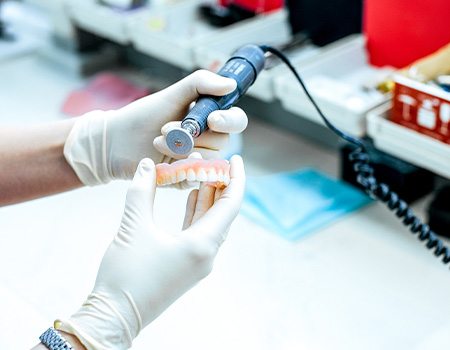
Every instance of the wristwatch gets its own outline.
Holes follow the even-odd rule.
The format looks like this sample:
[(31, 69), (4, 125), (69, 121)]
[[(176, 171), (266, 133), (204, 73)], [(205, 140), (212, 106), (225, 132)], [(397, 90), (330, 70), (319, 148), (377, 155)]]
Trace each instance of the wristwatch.
[(61, 334), (56, 330), (52, 327), (51, 327), (42, 334), (39, 338), (42, 344), (44, 344), (48, 349), (53, 350), (73, 350), (73, 348)]

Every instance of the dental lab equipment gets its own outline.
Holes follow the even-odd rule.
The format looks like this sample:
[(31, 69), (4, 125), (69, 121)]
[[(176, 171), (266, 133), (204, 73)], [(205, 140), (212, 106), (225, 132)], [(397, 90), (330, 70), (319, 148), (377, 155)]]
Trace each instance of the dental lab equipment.
[(234, 79), (238, 85), (232, 93), (220, 97), (208, 96), (203, 96), (199, 98), (194, 106), (182, 121), (181, 128), (175, 128), (168, 133), (166, 139), (169, 149), (176, 154), (189, 154), (192, 150), (194, 146), (194, 138), (198, 137), (208, 128), (207, 123), (208, 114), (216, 110), (225, 109), (229, 109), (241, 98), (256, 79), (260, 71), (264, 68), (265, 58), (264, 53), (261, 48), (255, 45), (246, 45), (237, 51), (218, 72), (219, 75)]

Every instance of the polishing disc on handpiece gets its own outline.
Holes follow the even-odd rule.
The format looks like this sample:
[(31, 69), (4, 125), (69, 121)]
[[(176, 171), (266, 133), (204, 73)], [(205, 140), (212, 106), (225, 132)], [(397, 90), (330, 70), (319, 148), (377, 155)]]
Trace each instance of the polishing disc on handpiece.
[(182, 128), (175, 128), (168, 132), (166, 137), (166, 141), (169, 148), (173, 153), (181, 155), (185, 155), (190, 153), (194, 147), (194, 140), (191, 134), (186, 130)]

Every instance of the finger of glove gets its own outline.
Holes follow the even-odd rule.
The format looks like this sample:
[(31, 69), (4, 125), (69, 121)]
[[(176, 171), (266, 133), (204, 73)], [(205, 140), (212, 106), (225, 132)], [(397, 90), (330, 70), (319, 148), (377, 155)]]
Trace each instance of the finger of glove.
[(240, 133), (245, 130), (248, 124), (248, 119), (246, 114), (241, 108), (237, 107), (233, 107), (227, 110), (218, 110), (213, 112), (209, 114), (207, 122), (210, 130), (221, 133)]
[[(153, 144), (156, 150), (166, 156), (176, 159), (185, 159), (186, 157), (185, 155), (181, 155), (173, 153), (168, 147), (164, 136), (160, 135), (154, 139)], [(193, 151), (200, 153), (204, 159), (217, 159), (221, 157), (219, 151), (205, 148), (198, 147), (194, 147)]]
[(230, 173), (231, 180), (229, 184), (225, 189), (220, 197), (209, 210), (190, 227), (194, 235), (198, 229), (206, 238), (211, 239), (218, 244), (221, 244), (230, 225), (237, 215), (243, 198), (245, 187), (245, 172), (243, 162), (241, 156), (233, 156), (230, 161), (231, 166)]
[(202, 155), (198, 152), (191, 152), (193, 153), (189, 154), (188, 159), (202, 159)]
[(139, 99), (121, 108), (119, 114), (127, 116), (133, 115), (145, 120), (149, 110), (152, 110), (155, 101), (161, 100), (170, 101), (171, 105), (182, 106), (183, 110), (190, 102), (195, 100), (201, 95), (223, 96), (235, 90), (237, 85), (235, 80), (230, 78), (226, 78), (206, 70), (199, 70), (165, 89), (159, 92)]
[(161, 133), (163, 136), (167, 136), (168, 132), (172, 130), (173, 129), (177, 128), (181, 128), (181, 121), (172, 121), (163, 125), (161, 129)]
[(214, 201), (214, 203), (220, 198), (222, 194), (224, 189), (222, 188), (217, 188), (215, 192)]
[(188, 197), (186, 205), (186, 210), (183, 225), (183, 230), (187, 229), (191, 224), (194, 216), (196, 203), (199, 190), (197, 189), (196, 189), (191, 191)]
[(201, 95), (223, 96), (235, 90), (237, 85), (235, 80), (230, 78), (226, 78), (206, 70), (198, 70), (175, 84), (169, 87), (167, 92), (173, 92), (175, 96), (179, 96), (185, 101), (192, 101), (196, 99)]
[[(195, 147), (207, 148), (208, 149), (219, 150), (223, 149), (228, 145), (229, 141), (229, 136), (227, 133), (215, 132), (209, 129), (204, 132), (197, 138), (194, 139)], [(161, 132), (164, 137), (164, 141), (165, 143), (165, 138), (169, 132), (175, 128), (180, 128), (181, 124), (180, 122), (169, 122), (162, 127)]]
[(196, 188), (199, 186), (199, 182), (197, 181), (185, 181), (187, 180), (180, 182), (166, 186), (169, 188), (174, 188), (180, 190), (185, 190), (189, 189)]
[[(245, 112), (241, 108), (237, 107), (233, 107), (227, 110), (219, 110), (211, 112), (207, 119), (208, 127), (213, 131), (224, 133), (239, 133), (243, 131), (247, 127), (248, 123), (248, 118)], [(161, 129), (162, 135), (166, 136), (169, 131), (175, 128), (181, 128), (181, 121), (172, 121), (165, 124)]]
[(126, 202), (126, 207), (125, 212), (129, 211), (135, 214), (150, 214), (151, 218), (153, 215), (153, 207), (156, 189), (156, 172), (154, 162), (148, 158), (144, 158), (139, 164), (136, 172), (127, 193)]
[(211, 208), (214, 203), (214, 199), (215, 191), (216, 187), (208, 183), (201, 182), (200, 186), (195, 207), (195, 212), (191, 224), (195, 223), (199, 219)]

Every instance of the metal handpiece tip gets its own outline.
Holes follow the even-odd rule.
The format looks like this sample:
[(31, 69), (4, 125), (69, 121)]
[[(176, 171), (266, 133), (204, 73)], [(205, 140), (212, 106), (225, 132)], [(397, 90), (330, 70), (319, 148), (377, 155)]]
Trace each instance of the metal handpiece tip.
[(167, 145), (172, 152), (176, 154), (183, 155), (189, 154), (192, 150), (194, 146), (194, 142), (193, 138), (188, 131), (181, 128), (177, 128), (172, 130), (168, 133), (166, 137), (166, 141)]

